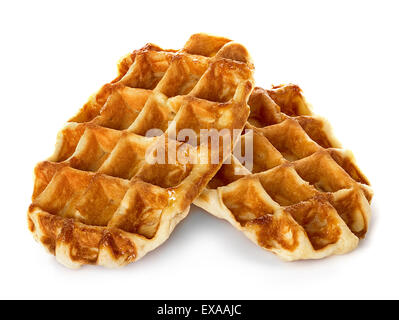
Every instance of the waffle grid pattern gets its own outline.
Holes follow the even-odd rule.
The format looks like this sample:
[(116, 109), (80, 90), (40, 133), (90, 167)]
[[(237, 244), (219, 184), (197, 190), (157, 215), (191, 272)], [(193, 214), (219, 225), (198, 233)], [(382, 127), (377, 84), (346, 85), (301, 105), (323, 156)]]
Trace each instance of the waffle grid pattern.
[[(303, 97), (298, 86), (294, 85), (276, 86), (270, 90), (255, 88), (249, 100), (251, 111), (246, 128), (253, 129), (253, 148), (254, 158), (252, 172), (248, 171), (237, 159), (230, 164), (224, 164), (201, 195), (194, 203), (216, 216), (225, 219), (238, 229), (242, 231), (256, 244), (275, 253), (285, 260), (312, 259), (321, 258), (329, 255), (346, 253), (356, 247), (360, 238), (366, 234), (370, 216), (370, 202), (373, 194), (367, 179), (358, 168), (351, 152), (342, 149), (339, 143), (332, 134), (329, 124), (322, 118), (313, 114), (309, 105)], [(243, 134), (242, 143), (246, 139)]]
[[(240, 61), (240, 57), (247, 54), (245, 48), (224, 38), (212, 38), (199, 34), (191, 37), (182, 50), (164, 50), (151, 44), (125, 57), (119, 64), (119, 75), (115, 80), (100, 89), (58, 135), (56, 149), (52, 157), (35, 167), (35, 185), (28, 217), (29, 226), (36, 239), (44, 245), (50, 253), (55, 254), (58, 261), (69, 267), (78, 267), (83, 264), (97, 264), (109, 267), (124, 265), (138, 259), (164, 242), (177, 224), (187, 215), (191, 203), (202, 190), (221, 166), (223, 153), (218, 150), (220, 164), (204, 164), (214, 150), (207, 150), (178, 140), (174, 133), (179, 128), (187, 128), (199, 133), (200, 129), (242, 129), (249, 114), (247, 101), (252, 90), (252, 70), (248, 64)], [(147, 150), (164, 150), (167, 157), (172, 156), (168, 150), (171, 145), (175, 146), (178, 152), (185, 152), (198, 159), (197, 164), (167, 164), (149, 163), (145, 158)], [(165, 132), (161, 136), (147, 137), (146, 132), (151, 129), (159, 129)]]
[[(180, 163), (173, 165), (147, 164), (144, 160), (146, 151), (164, 141), (198, 158), (208, 156), (173, 135), (176, 129), (190, 128), (199, 133), (200, 129), (242, 128), (248, 116), (246, 101), (251, 92), (253, 64), (245, 48), (224, 38), (198, 34), (192, 36), (182, 50), (165, 50), (151, 43), (120, 60), (118, 77), (101, 88), (59, 134), (55, 152), (49, 160), (38, 164), (35, 170), (36, 177), (32, 203), (28, 215), (30, 228), (34, 235), (62, 263), (73, 268), (86, 263), (110, 266), (119, 266), (137, 260), (167, 239), (177, 223), (187, 215), (192, 201), (212, 214), (228, 221), (258, 245), (275, 253), (285, 260), (315, 259), (351, 251), (366, 234), (370, 217), (370, 204), (373, 194), (367, 179), (359, 169), (350, 151), (342, 149), (326, 120), (314, 114), (297, 85), (278, 86), (268, 90), (256, 87), (249, 98), (250, 114), (244, 129), (253, 129), (254, 164), (249, 172), (233, 155), (233, 163), (220, 166), (189, 165)], [(161, 129), (164, 133), (161, 137), (146, 137), (144, 133), (153, 128)], [(241, 144), (249, 137), (243, 132)]]

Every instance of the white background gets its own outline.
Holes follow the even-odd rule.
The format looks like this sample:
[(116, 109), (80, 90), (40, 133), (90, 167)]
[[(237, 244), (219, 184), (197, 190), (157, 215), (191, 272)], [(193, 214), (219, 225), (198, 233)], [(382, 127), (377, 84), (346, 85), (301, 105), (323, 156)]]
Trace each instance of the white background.
[[(55, 1), (0, 2), (1, 163), (0, 298), (97, 298), (164, 299), (221, 298), (226, 299), (311, 298), (398, 298), (399, 276), (398, 235), (399, 221), (398, 198), (398, 109), (399, 6), (397, 1), (221, 1), (142, 1), (68, 1), (63, 4)], [(231, 38), (246, 45), (256, 63), (256, 84), (267, 88), (272, 84), (292, 82), (299, 84), (316, 111), (329, 119), (343, 145), (353, 151), (361, 168), (371, 180), (375, 193), (372, 206), (373, 218), (368, 236), (353, 253), (317, 261), (286, 263), (254, 245), (226, 222), (217, 219), (194, 207), (189, 217), (180, 224), (165, 244), (139, 261), (122, 269), (112, 270), (89, 266), (74, 272), (60, 265), (34, 241), (26, 226), (26, 214), (33, 185), (32, 176), (34, 165), (52, 153), (56, 135), (68, 118), (75, 114), (90, 95), (115, 76), (117, 59), (149, 41), (168, 48), (180, 48), (191, 33), (206, 32)]]

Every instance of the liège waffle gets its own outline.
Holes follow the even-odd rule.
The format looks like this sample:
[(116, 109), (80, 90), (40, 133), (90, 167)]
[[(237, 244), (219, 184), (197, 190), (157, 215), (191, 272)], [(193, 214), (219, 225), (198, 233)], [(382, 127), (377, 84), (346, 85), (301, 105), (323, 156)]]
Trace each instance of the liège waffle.
[[(227, 220), (250, 239), (263, 248), (270, 250), (285, 260), (312, 259), (322, 258), (334, 254), (342, 254), (354, 249), (367, 231), (370, 215), (370, 202), (373, 194), (367, 179), (358, 168), (351, 152), (344, 150), (332, 134), (329, 124), (322, 118), (314, 114), (297, 85), (276, 86), (270, 90), (255, 88), (249, 100), (251, 112), (245, 129), (253, 129), (253, 168), (249, 170), (235, 157), (230, 165), (225, 163), (194, 203), (217, 217)], [(248, 133), (244, 133), (241, 138), (243, 144)]]
[[(128, 55), (119, 62), (119, 77), (98, 91), (60, 133), (54, 155), (47, 161), (38, 164), (35, 170), (36, 178), (32, 204), (29, 210), (29, 225), (36, 238), (64, 264), (73, 267), (88, 263), (110, 266), (123, 265), (136, 260), (165, 241), (177, 223), (187, 215), (190, 203), (197, 197), (194, 203), (217, 217), (225, 219), (259, 245), (286, 260), (315, 259), (352, 250), (366, 233), (369, 223), (372, 192), (367, 179), (358, 168), (351, 152), (343, 149), (324, 119), (314, 114), (296, 85), (277, 86), (268, 91), (257, 87), (249, 98), (250, 112), (249, 119), (246, 101), (251, 91), (251, 60), (245, 48), (224, 38), (198, 34), (191, 37), (182, 50), (165, 50), (151, 44)], [(249, 139), (253, 144), (253, 166), (249, 170), (233, 155), (231, 164), (217, 165), (161, 165), (145, 163), (144, 156), (147, 150), (165, 140), (178, 146), (178, 150), (194, 149), (193, 157), (204, 158), (201, 150), (176, 139), (172, 133), (175, 129), (190, 128), (198, 132), (202, 128), (231, 129), (242, 128), (247, 119), (245, 129), (253, 129), (253, 135), (244, 130), (240, 140), (242, 145)], [(144, 137), (147, 130), (159, 128), (165, 133), (159, 138)]]
[[(157, 46), (150, 44), (125, 57), (119, 64), (119, 75), (115, 80), (100, 89), (58, 135), (55, 153), (48, 160), (38, 164), (35, 169), (35, 181), (32, 202), (28, 212), (29, 227), (37, 240), (62, 263), (69, 267), (78, 267), (84, 264), (95, 264), (111, 267), (124, 265), (137, 260), (164, 242), (176, 226), (188, 213), (190, 205), (216, 173), (223, 161), (223, 153), (218, 150), (219, 163), (215, 164), (208, 161), (198, 161), (194, 164), (177, 162), (163, 164), (148, 162), (145, 157), (148, 150), (161, 150), (156, 146), (163, 146), (168, 158), (168, 146), (175, 145), (178, 151), (187, 152), (195, 159), (208, 159), (216, 150), (205, 149), (179, 140), (173, 132), (185, 127), (199, 133), (200, 129), (243, 129), (249, 114), (247, 101), (252, 90), (252, 66), (246, 61), (241, 61), (241, 57), (247, 57), (246, 48), (226, 39), (197, 34), (192, 36), (182, 50), (164, 50)], [(153, 137), (145, 136), (149, 129), (160, 129), (164, 134)]]

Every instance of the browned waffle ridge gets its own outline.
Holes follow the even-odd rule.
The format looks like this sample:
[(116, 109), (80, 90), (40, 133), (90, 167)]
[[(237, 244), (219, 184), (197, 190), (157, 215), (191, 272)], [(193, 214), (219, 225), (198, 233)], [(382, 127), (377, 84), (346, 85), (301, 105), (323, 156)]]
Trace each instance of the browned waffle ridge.
[(274, 87), (270, 90), (255, 88), (249, 100), (251, 112), (246, 128), (253, 130), (253, 150), (254, 158), (252, 171), (248, 171), (237, 159), (233, 158), (232, 164), (224, 164), (201, 195), (194, 203), (214, 215), (228, 221), (239, 230), (243, 231), (247, 237), (260, 246), (273, 252), (285, 260), (314, 259), (322, 258), (334, 254), (342, 254), (353, 250), (367, 231), (370, 218), (370, 202), (373, 194), (367, 179), (357, 166), (351, 152), (343, 149), (332, 133), (330, 126), (326, 120), (314, 114), (297, 85), (290, 84)]
[[(252, 66), (246, 61), (248, 54), (244, 47), (224, 38), (197, 34), (192, 36), (181, 50), (165, 50), (151, 44), (125, 57), (119, 64), (119, 75), (115, 80), (100, 89), (58, 135), (56, 149), (52, 157), (36, 166), (34, 190), (28, 214), (29, 227), (36, 239), (55, 255), (58, 261), (69, 267), (78, 267), (84, 264), (96, 264), (110, 267), (121, 266), (137, 260), (163, 243), (169, 236), (177, 224), (187, 215), (191, 203), (200, 193), (221, 166), (223, 153), (219, 152), (219, 164), (152, 164), (144, 160), (146, 150), (164, 142), (176, 145), (178, 150), (190, 150), (190, 155), (202, 159), (210, 156), (199, 146), (195, 147), (175, 139), (171, 129), (187, 128), (199, 133), (199, 129), (243, 129), (249, 114), (247, 101), (252, 90)], [(161, 129), (164, 133), (156, 137), (145, 137), (146, 131), (155, 128)]]

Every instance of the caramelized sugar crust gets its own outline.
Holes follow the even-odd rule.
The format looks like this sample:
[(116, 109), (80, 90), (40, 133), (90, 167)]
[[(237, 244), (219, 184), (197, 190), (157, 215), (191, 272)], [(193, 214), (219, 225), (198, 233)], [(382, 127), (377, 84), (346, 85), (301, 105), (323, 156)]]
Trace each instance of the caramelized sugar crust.
[[(357, 166), (351, 152), (343, 149), (333, 135), (330, 126), (326, 120), (314, 114), (298, 86), (290, 84), (274, 87), (269, 90), (255, 88), (251, 95), (248, 103), (251, 110), (246, 129), (253, 129), (253, 166), (250, 172), (234, 156), (231, 164), (224, 164), (195, 203), (216, 216), (227, 220), (258, 245), (272, 251), (285, 260), (312, 259), (348, 252), (356, 247), (360, 238), (364, 237), (367, 231), (370, 217), (370, 204), (373, 194), (367, 179)], [(241, 141), (243, 150), (244, 142), (247, 134), (242, 134)]]
[[(55, 152), (47, 161), (41, 162), (35, 167), (35, 180), (32, 202), (28, 214), (29, 228), (36, 238), (62, 263), (69, 267), (77, 267), (83, 264), (97, 264), (110, 267), (124, 265), (137, 260), (164, 242), (176, 226), (187, 214), (191, 203), (198, 196), (220, 167), (224, 159), (219, 155), (219, 164), (187, 164), (178, 162), (171, 164), (148, 163), (145, 158), (147, 150), (160, 150), (165, 142), (167, 147), (172, 144), (199, 160), (210, 156), (209, 150), (177, 140), (171, 129), (186, 128), (199, 132), (202, 128), (215, 129), (242, 130), (249, 115), (247, 101), (252, 90), (252, 68), (246, 48), (227, 39), (198, 34), (192, 36), (182, 50), (165, 50), (153, 44), (149, 44), (122, 59), (118, 65), (119, 75), (111, 82), (103, 86), (68, 123), (59, 133)], [(151, 137), (145, 136), (147, 131), (154, 128), (162, 130), (163, 135)]]

